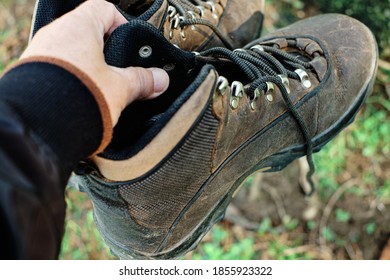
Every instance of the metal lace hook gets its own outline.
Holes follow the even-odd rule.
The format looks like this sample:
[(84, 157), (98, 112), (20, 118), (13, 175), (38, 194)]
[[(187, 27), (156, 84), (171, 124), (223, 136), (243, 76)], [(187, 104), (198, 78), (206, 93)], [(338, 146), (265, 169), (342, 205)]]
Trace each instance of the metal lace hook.
[(312, 85), (308, 75), (307, 72), (301, 69), (297, 69), (293, 72), (297, 73), (303, 86), (306, 88), (310, 88), (311, 86)]
[(233, 109), (237, 109), (239, 104), (239, 99), (243, 97), (244, 95), (244, 87), (242, 83), (238, 81), (234, 81), (231, 86), (230, 105), (232, 108)]

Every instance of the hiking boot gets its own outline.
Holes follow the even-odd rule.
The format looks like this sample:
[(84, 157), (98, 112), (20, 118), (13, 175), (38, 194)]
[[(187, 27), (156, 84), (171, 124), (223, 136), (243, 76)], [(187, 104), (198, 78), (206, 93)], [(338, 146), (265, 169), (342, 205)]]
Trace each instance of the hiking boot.
[(222, 219), (227, 206), (243, 181), (255, 171), (279, 171), (295, 159), (306, 155), (313, 171), (312, 152), (317, 152), (353, 120), (372, 89), (377, 65), (377, 46), (372, 33), (361, 23), (345, 15), (329, 14), (303, 20), (255, 41), (243, 48), (232, 51), (222, 48), (215, 48), (196, 54), (178, 49), (168, 42), (159, 31), (145, 21), (134, 20), (114, 31), (105, 48), (107, 62), (118, 67), (136, 66), (165, 68), (169, 74), (171, 82), (167, 92), (153, 100), (132, 103), (123, 113), (114, 132), (113, 141), (103, 153), (80, 165), (73, 180), (93, 201), (95, 222), (100, 233), (115, 255), (122, 259), (165, 259), (178, 258), (194, 248), (215, 223)]
[[(241, 47), (260, 36), (262, 25), (265, 6), (265, 0), (247, 0), (244, 6), (240, 0), (120, 0), (113, 0), (109, 2), (116, 3), (119, 11), (129, 20), (137, 19), (147, 21), (160, 30), (171, 43), (183, 49), (191, 51), (199, 51), (211, 47), (222, 46), (231, 49)], [(32, 35), (36, 33), (40, 28), (66, 13), (72, 10), (85, 0), (58, 1), (60, 0), (38, 0), (34, 14), (33, 21)]]

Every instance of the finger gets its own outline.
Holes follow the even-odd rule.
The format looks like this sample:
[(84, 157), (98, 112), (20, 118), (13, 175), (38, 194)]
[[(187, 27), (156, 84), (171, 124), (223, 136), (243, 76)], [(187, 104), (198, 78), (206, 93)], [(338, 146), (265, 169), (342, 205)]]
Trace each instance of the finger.
[(166, 91), (169, 85), (169, 77), (167, 73), (163, 70), (159, 68), (151, 68), (131, 67), (123, 69), (119, 68), (112, 67), (116, 72), (120, 73), (123, 78), (123, 86), (128, 89), (126, 91), (128, 95), (127, 98), (127, 104), (131, 103), (131, 102), (136, 100), (151, 99), (156, 97)]
[(119, 26), (123, 24), (127, 23), (127, 21), (123, 15), (118, 11), (114, 5), (103, 0), (89, 0), (80, 5), (75, 11), (81, 13), (83, 16), (88, 15), (95, 19), (95, 23), (97, 24), (100, 31), (102, 35), (110, 34)]

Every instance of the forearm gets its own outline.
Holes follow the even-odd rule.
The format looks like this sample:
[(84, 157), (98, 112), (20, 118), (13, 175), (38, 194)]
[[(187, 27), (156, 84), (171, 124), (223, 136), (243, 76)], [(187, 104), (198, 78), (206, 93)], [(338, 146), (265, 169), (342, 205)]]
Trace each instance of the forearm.
[(34, 62), (21, 65), (6, 73), (0, 80), (0, 187), (0, 202), (1, 232), (7, 234), (7, 249), (0, 251), (4, 258), (31, 259), (48, 259), (57, 258), (63, 234), (65, 211), (64, 189), (72, 170), (78, 162), (94, 153), (101, 146), (103, 137), (109, 137), (104, 131), (104, 123), (101, 109), (95, 96), (85, 84), (77, 76), (54, 64)]
[(40, 29), (34, 36), (20, 58), (19, 64), (4, 74), (0, 82), (0, 230), (7, 235), (7, 248), (0, 252), (8, 258), (19, 258), (24, 259), (37, 258), (44, 259), (57, 257), (63, 233), (63, 225), (65, 212), (64, 189), (71, 172), (79, 161), (103, 150), (110, 142), (113, 129), (125, 107), (132, 102), (154, 98), (163, 93), (169, 86), (169, 76), (164, 70), (155, 68), (147, 69), (138, 67), (120, 68), (107, 65), (104, 58), (104, 38), (108, 36), (119, 26), (128, 22), (112, 4), (102, 0), (86, 1), (77, 8)]

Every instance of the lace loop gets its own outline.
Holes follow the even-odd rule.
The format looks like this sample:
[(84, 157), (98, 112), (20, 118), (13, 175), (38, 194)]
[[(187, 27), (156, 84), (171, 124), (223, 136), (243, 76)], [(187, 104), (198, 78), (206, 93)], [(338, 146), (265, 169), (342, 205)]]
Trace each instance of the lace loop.
[[(239, 100), (245, 92), (249, 96), (250, 108), (256, 110), (256, 101), (263, 92), (269, 102), (273, 102), (274, 89), (274, 85), (278, 87), (285, 103), (290, 113), (297, 123), (305, 140), (307, 160), (309, 165), (309, 171), (307, 175), (307, 179), (311, 187), (310, 194), (314, 192), (315, 188), (312, 176), (315, 172), (315, 168), (313, 158), (313, 146), (311, 136), (303, 118), (293, 103), (290, 96), (289, 78), (299, 80), (304, 88), (308, 89), (312, 86), (308, 74), (304, 69), (310, 69), (311, 65), (299, 58), (274, 47), (260, 45), (252, 46), (249, 50), (243, 49), (237, 49), (233, 51), (223, 48), (213, 48), (202, 52), (198, 55), (202, 56), (226, 59), (234, 62), (250, 81), (248, 86), (244, 87), (241, 82), (235, 81), (231, 84), (230, 105), (232, 109), (237, 109), (239, 104)], [(225, 78), (221, 79), (226, 83)]]
[(217, 26), (210, 21), (204, 18), (205, 9), (211, 10), (212, 16), (216, 19), (218, 19), (218, 16), (215, 2), (210, 0), (206, 1), (200, 0), (168, 0), (169, 5), (168, 12), (168, 18), (170, 22), (170, 27), (169, 38), (172, 39), (173, 37), (173, 30), (179, 27), (182, 29), (181, 34), (182, 38), (186, 37), (183, 30), (186, 26), (191, 26), (192, 29), (194, 29), (196, 25), (200, 25), (205, 26), (211, 29), (214, 34), (219, 38), (226, 48), (233, 50), (233, 44), (231, 39), (226, 36), (219, 30)]

